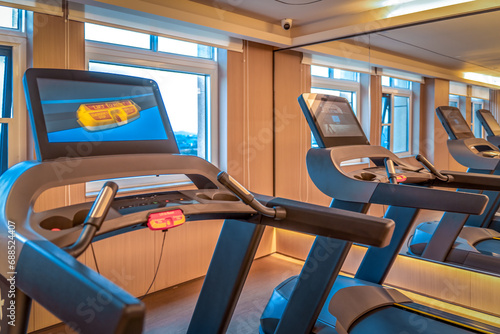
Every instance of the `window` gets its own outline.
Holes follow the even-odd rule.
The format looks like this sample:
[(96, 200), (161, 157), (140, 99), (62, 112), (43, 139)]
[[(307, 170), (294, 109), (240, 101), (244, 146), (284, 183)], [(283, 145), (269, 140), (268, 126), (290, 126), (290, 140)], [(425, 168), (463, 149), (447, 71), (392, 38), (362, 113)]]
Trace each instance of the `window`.
[(485, 102), (484, 100), (476, 98), (471, 98), (471, 129), (473, 132), (476, 138), (486, 138), (486, 134), (481, 123), (477, 118), (476, 111), (484, 108)]
[(190, 73), (186, 73), (150, 68), (139, 67), (90, 61), (88, 70), (95, 71), (122, 74), (153, 79), (157, 82), (176, 137), (179, 148), (181, 154), (196, 155), (206, 159), (207, 143), (206, 132), (203, 125), (206, 123), (206, 108), (207, 102), (206, 93), (209, 86), (209, 76)]
[[(129, 75), (154, 79), (158, 84), (181, 154), (196, 155), (218, 165), (218, 148), (217, 75), (218, 65), (215, 59), (215, 48), (208, 46), (151, 35), (137, 33), (123, 30), (121, 33), (125, 41), (112, 37), (116, 28), (110, 28), (97, 25), (85, 24), (88, 70)], [(150, 177), (119, 180), (120, 190), (136, 190), (142, 187), (156, 187), (174, 183), (185, 183), (187, 179), (176, 177)], [(98, 182), (87, 183), (87, 194), (100, 190)]]
[(454, 107), (459, 108), (459, 96), (451, 94), (449, 96), (449, 106), (450, 106)]
[(149, 34), (147, 34), (121, 29), (88, 23), (85, 23), (85, 39), (87, 40), (133, 47), (145, 49), (151, 49), (151, 38)]
[(412, 124), (411, 91), (411, 82), (409, 81), (382, 76), (382, 83), (383, 87), (382, 102), (381, 129), (381, 145), (395, 153), (401, 155), (411, 154), (411, 128)]
[(311, 65), (311, 75), (321, 77), (334, 79), (341, 80), (354, 81), (359, 82), (359, 73), (335, 68), (331, 68), (322, 66)]
[(0, 7), (0, 28), (5, 28), (15, 30), (21, 30), (22, 26), (22, 22), (21, 22), (23, 11), (17, 9), (1, 6)]
[[(213, 47), (120, 29), (85, 23), (85, 35), (88, 40), (109, 44), (105, 46), (109, 55), (116, 54), (116, 58), (96, 54), (89, 57), (89, 70), (129, 75), (153, 79), (158, 83), (180, 150), (182, 154), (197, 155), (208, 160), (212, 160), (210, 156), (210, 136), (209, 122), (211, 110), (211, 80), (216, 70), (217, 63), (210, 61), (211, 68), (207, 70), (207, 62), (198, 65), (197, 57), (212, 60), (214, 53)], [(121, 50), (123, 46), (149, 50), (139, 51), (134, 55), (128, 50), (126, 59)], [(190, 56), (187, 60), (185, 57), (171, 56), (166, 52)], [(121, 44), (115, 47), (110, 44)], [(186, 60), (194, 64), (186, 64)]]
[(0, 46), (0, 108), (1, 112), (0, 125), (0, 174), (4, 172), (8, 167), (8, 125), (7, 120), (11, 118), (12, 114), (13, 81), (12, 80), (12, 47)]
[(382, 76), (382, 85), (388, 87), (398, 88), (402, 89), (406, 89), (410, 90), (411, 88), (411, 81), (404, 80), (390, 77), (386, 76)]
[(93, 41), (101, 43), (112, 44), (131, 47), (135, 48), (181, 55), (209, 59), (214, 59), (214, 48), (209, 46), (158, 36), (132, 31), (89, 23), (85, 23), (85, 39), (89, 41)]
[(19, 162), (27, 159), (27, 136), (26, 132), (27, 116), (21, 79), (23, 74), (26, 69), (26, 36), (24, 26), (24, 19), (25, 11), (6, 7), (0, 6), (0, 174), (4, 172), (7, 168)]

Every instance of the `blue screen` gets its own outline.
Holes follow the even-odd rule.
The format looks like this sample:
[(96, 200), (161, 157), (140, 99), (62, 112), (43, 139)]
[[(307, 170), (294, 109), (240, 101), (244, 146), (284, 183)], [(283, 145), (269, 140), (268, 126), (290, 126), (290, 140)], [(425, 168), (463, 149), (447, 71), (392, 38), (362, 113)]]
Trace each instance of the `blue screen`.
[(49, 142), (129, 141), (160, 140), (168, 139), (164, 122), (152, 86), (135, 86), (118, 84), (63, 80), (57, 79), (38, 78), (38, 83), (43, 113)]

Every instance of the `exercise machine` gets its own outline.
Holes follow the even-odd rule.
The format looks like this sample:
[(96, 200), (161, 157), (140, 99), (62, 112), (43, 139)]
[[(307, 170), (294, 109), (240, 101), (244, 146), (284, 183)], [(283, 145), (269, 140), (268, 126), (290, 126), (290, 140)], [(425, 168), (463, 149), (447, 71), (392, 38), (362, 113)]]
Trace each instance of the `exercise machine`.
[[(389, 242), (394, 226), (391, 220), (269, 196), (254, 195), (212, 164), (196, 156), (180, 155), (157, 84), (153, 80), (111, 74), (72, 70), (30, 69), (25, 73), (24, 84), (35, 140), (37, 161), (26, 161), (13, 166), (0, 177), (0, 248), (9, 252), (0, 258), (0, 324), (2, 333), (26, 333), (31, 301), (36, 301), (72, 328), (83, 333), (142, 333), (145, 310), (143, 303), (75, 259), (93, 241), (144, 228), (162, 232), (180, 226), (189, 221), (217, 219), (225, 220), (213, 258), (189, 328), (188, 333), (223, 333), (228, 325), (265, 227), (270, 226), (343, 239), (381, 247)], [(34, 209), (35, 200), (47, 189), (91, 181), (148, 175), (168, 175), (183, 174), (191, 181), (194, 189), (156, 192), (131, 196), (120, 196), (114, 183), (106, 183), (94, 203), (80, 203), (40, 212)], [(82, 109), (88, 112), (83, 116), (77, 113)]]
[[(439, 222), (425, 222), (417, 226), (410, 243), (409, 250), (411, 254), (421, 256), (428, 259), (453, 263), (472, 268), (500, 274), (500, 233), (496, 230), (500, 229), (499, 221), (495, 217), (500, 204), (500, 192), (485, 190), (478, 186), (476, 190), (462, 190), (485, 194), (490, 199), (482, 215), (468, 215), (445, 212)], [(475, 138), (459, 109), (455, 107), (443, 106), (436, 109), (436, 113), (449, 137), (447, 143), (450, 154), (461, 164), (468, 167), (468, 173), (479, 173), (487, 175), (500, 175), (500, 150), (496, 146), (481, 138)]]
[(500, 146), (500, 126), (494, 117), (489, 110), (484, 109), (480, 109), (476, 111), (477, 120), (479, 120), (485, 131), (487, 136), (486, 138), (489, 142), (498, 147)]
[[(276, 287), (261, 318), (260, 333), (404, 333), (498, 333), (500, 329), (478, 323), (415, 303), (399, 291), (382, 285), (410, 231), (420, 209), (440, 210), (472, 214), (481, 214), (488, 199), (483, 195), (434, 189), (429, 186), (471, 188), (483, 183), (491, 189), (499, 187), (500, 177), (436, 170), (424, 157), (420, 157), (421, 166), (410, 165), (383, 147), (370, 145), (346, 98), (317, 94), (301, 94), (299, 102), (319, 146), (308, 151), (307, 156), (308, 173), (316, 186), (325, 194), (334, 198), (330, 206), (365, 213), (371, 203), (390, 205), (384, 217), (394, 220), (396, 227), (389, 246), (378, 249), (369, 247), (354, 278), (341, 276), (335, 277), (328, 275), (328, 268), (335, 265), (340, 257), (346, 256), (351, 244), (335, 239), (317, 237), (310, 251), (300, 275), (288, 279)], [(350, 172), (344, 172), (341, 162), (368, 158), (374, 166)]]

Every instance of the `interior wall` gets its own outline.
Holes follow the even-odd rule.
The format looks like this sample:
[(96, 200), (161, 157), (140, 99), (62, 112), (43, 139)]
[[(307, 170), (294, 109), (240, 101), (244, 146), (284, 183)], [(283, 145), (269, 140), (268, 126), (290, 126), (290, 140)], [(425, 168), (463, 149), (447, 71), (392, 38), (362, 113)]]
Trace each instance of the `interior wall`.
[(225, 111), (227, 120), (227, 170), (229, 174), (250, 190), (259, 193), (269, 195), (273, 195), (273, 156), (274, 152), (273, 143), (274, 139), (273, 122), (273, 47), (248, 41), (244, 41), (244, 49), (243, 53), (231, 51), (227, 51), (227, 88), (231, 93), (227, 95), (227, 107)]
[[(310, 67), (301, 63), (302, 53), (291, 51), (274, 53), (271, 46), (250, 42), (244, 42), (244, 53), (228, 51), (226, 55), (226, 90), (227, 104), (225, 108), (227, 127), (224, 131), (227, 143), (226, 170), (240, 182), (254, 192), (285, 197), (328, 206), (330, 199), (317, 189), (307, 175), (305, 155), (310, 147), (310, 131), (296, 99), (301, 93), (310, 91)], [(163, 239), (163, 234), (142, 230), (100, 241), (94, 245), (100, 270), (104, 275), (136, 296), (145, 292), (152, 279)], [(171, 254), (170, 260), (163, 259), (157, 279), (151, 291), (155, 291), (204, 275), (222, 223), (221, 221), (208, 222), (197, 222), (167, 233), (165, 254)], [(70, 21), (65, 22), (63, 18), (42, 14), (33, 14), (34, 29), (31, 46), (33, 53), (33, 67), (43, 67), (85, 69), (85, 48), (82, 23)], [(427, 79), (422, 86), (422, 100), (420, 112), (420, 151), (430, 158), (440, 169), (453, 169), (445, 144), (447, 137), (435, 115), (434, 108), (439, 105), (448, 104), (449, 81), (438, 79)], [(269, 229), (265, 235), (257, 256), (268, 254), (274, 250), (300, 258), (306, 254), (313, 239), (309, 236), (276, 231), (276, 247), (273, 243), (273, 230)], [(42, 196), (35, 206), (39, 210), (86, 201), (84, 184), (53, 189)], [(381, 77), (369, 76), (369, 83), (371, 120), (370, 139), (375, 144), (380, 139), (380, 129), (373, 120), (380, 118)], [(57, 320), (35, 303), (30, 324), (30, 331), (54, 324)], [(494, 92), (491, 106), (498, 118), (499, 90)], [(88, 252), (78, 259), (94, 267), (93, 256)], [(384, 211), (380, 210), (370, 212), (379, 216)], [(358, 165), (348, 168), (357, 169), (364, 166)]]
[[(163, 242), (165, 246), (157, 277), (149, 292), (157, 291), (205, 275), (223, 223), (221, 220), (189, 222), (167, 233), (156, 233), (143, 229), (98, 241), (93, 244), (96, 260), (88, 249), (78, 260), (94, 269), (98, 266), (101, 274), (135, 296), (143, 296), (152, 282)], [(228, 170), (240, 182), (255, 192), (273, 195), (273, 150), (272, 47), (245, 41), (243, 53), (229, 51), (227, 55), (227, 84), (224, 93), (228, 97), (227, 130), (228, 150), (227, 154)], [(85, 47), (83, 23), (64, 20), (60, 17), (34, 13), (33, 18), (33, 35), (30, 44), (33, 55), (32, 62), (34, 68), (58, 68), (85, 69)], [(51, 189), (43, 193), (35, 202), (35, 210), (41, 211), (91, 200), (85, 196), (85, 184), (80, 184)], [(29, 327), (29, 332), (56, 324), (60, 321), (38, 304), (33, 303)], [(274, 251), (274, 229), (270, 228), (265, 232), (256, 256), (261, 257)]]

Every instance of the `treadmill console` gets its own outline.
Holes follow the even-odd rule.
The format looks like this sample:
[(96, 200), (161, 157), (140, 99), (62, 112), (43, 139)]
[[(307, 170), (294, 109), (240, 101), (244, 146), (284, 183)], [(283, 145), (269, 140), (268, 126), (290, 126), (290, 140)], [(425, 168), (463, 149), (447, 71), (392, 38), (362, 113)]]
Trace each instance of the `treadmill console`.
[(480, 109), (476, 111), (476, 115), (481, 124), (484, 128), (488, 136), (500, 136), (500, 126), (489, 110), (484, 109)]
[(469, 126), (465, 120), (461, 112), (458, 108), (449, 106), (441, 106), (436, 109), (436, 113), (447, 133), (450, 139), (460, 139), (473, 138), (475, 137)]
[(178, 206), (188, 204), (199, 204), (198, 201), (178, 191), (174, 191), (170, 192), (165, 192), (130, 196), (118, 198), (112, 203), (112, 207), (121, 214), (124, 215), (141, 211)]
[(354, 113), (347, 99), (340, 97), (323, 94), (306, 93), (299, 96), (298, 101), (320, 148), (349, 145), (370, 145), (366, 137), (359, 122)]
[(66, 158), (122, 154), (167, 153), (180, 153), (156, 82), (148, 79), (105, 73), (72, 70), (46, 69), (31, 69), (27, 70), (24, 79), (25, 91), (34, 135), (38, 161)]

